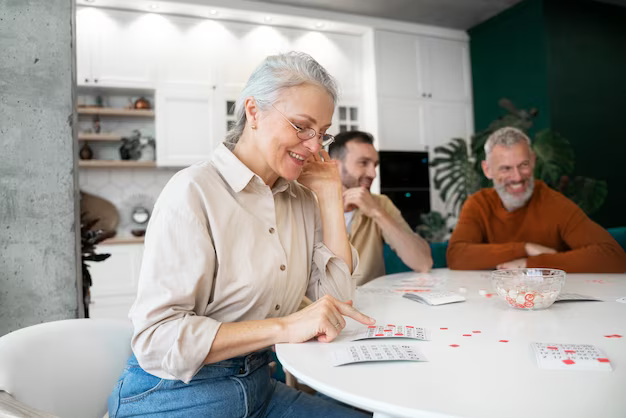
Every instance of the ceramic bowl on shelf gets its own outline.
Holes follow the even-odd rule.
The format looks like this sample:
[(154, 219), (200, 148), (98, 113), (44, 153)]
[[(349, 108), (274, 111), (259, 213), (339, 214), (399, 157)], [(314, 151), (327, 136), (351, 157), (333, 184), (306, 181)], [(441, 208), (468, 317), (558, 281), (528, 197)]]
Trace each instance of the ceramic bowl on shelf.
[(545, 309), (551, 306), (557, 298), (565, 282), (566, 274), (563, 270), (540, 268), (524, 268), (522, 269), (512, 269), (498, 270), (491, 272), (491, 278), (492, 284), (498, 294), (507, 302), (509, 306), (517, 309), (530, 310), (538, 310)]

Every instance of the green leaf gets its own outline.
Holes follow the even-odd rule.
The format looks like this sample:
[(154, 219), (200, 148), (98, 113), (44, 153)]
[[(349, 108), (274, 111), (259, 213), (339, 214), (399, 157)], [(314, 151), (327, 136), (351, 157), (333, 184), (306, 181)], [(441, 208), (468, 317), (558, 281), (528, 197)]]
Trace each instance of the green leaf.
[(532, 148), (536, 154), (535, 177), (542, 180), (552, 187), (556, 187), (562, 176), (572, 174), (574, 167), (574, 153), (570, 143), (562, 136), (549, 130), (543, 130), (536, 135), (532, 143)]
[(454, 202), (450, 207), (453, 213), (458, 213), (462, 204), (470, 194), (478, 190), (479, 186), (479, 178), (476, 174), (473, 168), (473, 161), (469, 155), (466, 140), (455, 137), (449, 144), (435, 148), (434, 152), (436, 156), (431, 162), (431, 166), (435, 168), (433, 182), (435, 189), (439, 191), (439, 195), (444, 202)]
[(420, 214), (420, 222), (415, 231), (428, 242), (444, 242), (448, 233), (447, 221), (451, 215), (448, 214), (444, 216), (439, 212), (433, 211), (426, 214)]

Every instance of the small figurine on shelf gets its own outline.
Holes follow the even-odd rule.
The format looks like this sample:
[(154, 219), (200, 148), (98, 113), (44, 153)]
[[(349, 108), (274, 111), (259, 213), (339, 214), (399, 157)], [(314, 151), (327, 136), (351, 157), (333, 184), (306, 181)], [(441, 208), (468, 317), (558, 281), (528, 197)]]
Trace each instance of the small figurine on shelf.
[(99, 115), (94, 115), (92, 120), (93, 132), (98, 134), (99, 133), (101, 132), (100, 118)]
[(120, 156), (122, 160), (140, 160), (138, 159), (146, 160), (142, 157), (142, 151), (150, 146), (152, 150), (152, 155), (154, 155), (155, 139), (148, 136), (143, 136), (139, 130), (134, 130), (131, 136), (122, 138), (122, 144), (120, 148)]

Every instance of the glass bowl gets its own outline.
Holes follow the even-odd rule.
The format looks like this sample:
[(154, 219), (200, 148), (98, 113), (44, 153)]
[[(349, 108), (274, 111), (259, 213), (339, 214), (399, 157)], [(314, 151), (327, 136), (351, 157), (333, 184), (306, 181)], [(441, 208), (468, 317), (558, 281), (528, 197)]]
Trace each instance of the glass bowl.
[(563, 270), (540, 268), (523, 268), (521, 269), (510, 269), (491, 271), (491, 278), (492, 284), (496, 290), (497, 294), (503, 298), (510, 306), (517, 309), (530, 310), (538, 310), (545, 309), (551, 306), (558, 296), (565, 282), (566, 274)]

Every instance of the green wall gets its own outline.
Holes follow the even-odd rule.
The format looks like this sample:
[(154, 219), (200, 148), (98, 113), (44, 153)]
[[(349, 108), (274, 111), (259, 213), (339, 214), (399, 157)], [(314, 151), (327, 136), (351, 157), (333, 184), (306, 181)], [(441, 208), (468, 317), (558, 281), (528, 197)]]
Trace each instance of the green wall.
[(534, 107), (540, 111), (535, 121), (535, 130), (549, 127), (550, 112), (548, 90), (547, 47), (542, 0), (528, 0), (517, 5), (489, 20), (469, 30), (473, 81), (475, 128), (477, 132), (487, 128), (491, 122), (507, 112), (498, 106), (500, 98), (510, 98), (518, 108), (527, 109)]
[(571, 0), (564, 6), (562, 1), (544, 0), (544, 8), (547, 21), (551, 115), (551, 128), (560, 133), (572, 143), (576, 157), (575, 174), (606, 180), (608, 185), (608, 195), (603, 207), (591, 217), (605, 227), (621, 226), (626, 225), (626, 171), (623, 167), (626, 162), (626, 8), (596, 2)]
[(626, 161), (626, 8), (587, 0), (526, 0), (489, 20), (469, 30), (473, 78), (475, 125), (477, 131), (485, 129), (491, 121), (505, 113), (496, 105), (500, 98), (507, 97), (520, 108), (536, 107), (540, 111), (533, 131), (549, 128), (560, 133), (572, 143), (576, 157), (575, 175), (582, 175), (607, 181), (609, 192), (604, 206), (590, 217), (605, 227), (626, 225), (626, 171), (621, 167)]

